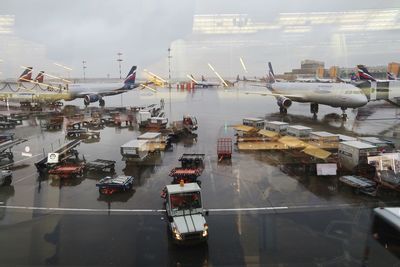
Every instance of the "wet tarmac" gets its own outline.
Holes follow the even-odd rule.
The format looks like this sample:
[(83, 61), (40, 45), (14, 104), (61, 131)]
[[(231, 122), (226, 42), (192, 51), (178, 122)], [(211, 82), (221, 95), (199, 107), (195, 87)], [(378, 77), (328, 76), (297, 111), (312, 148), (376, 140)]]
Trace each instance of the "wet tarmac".
[[(106, 98), (106, 107), (158, 105), (163, 98), (165, 103), (164, 111), (169, 121), (180, 120), (184, 114), (196, 115), (199, 125), (197, 138), (187, 138), (173, 145), (173, 150), (164, 152), (155, 160), (142, 165), (127, 165), (121, 159), (119, 146), (141, 134), (136, 127), (128, 128), (106, 127), (100, 130), (100, 141), (91, 143), (82, 142), (76, 149), (89, 161), (99, 158), (116, 160), (115, 173), (135, 176), (134, 190), (129, 193), (101, 198), (95, 184), (104, 174), (90, 173), (78, 179), (65, 181), (39, 176), (33, 163), (65, 142), (65, 129), (50, 131), (41, 128), (39, 119), (32, 117), (14, 130), (7, 130), (29, 141), (14, 147), (13, 181), (10, 187), (0, 187), (0, 251), (3, 256), (0, 265), (39, 265), (192, 266), (241, 266), (245, 265), (290, 266), (361, 266), (370, 219), (371, 209), (380, 205), (399, 206), (400, 201), (394, 197), (376, 198), (356, 194), (338, 186), (336, 177), (319, 177), (303, 175), (287, 175), (274, 154), (262, 152), (234, 152), (231, 163), (219, 163), (216, 154), (216, 142), (218, 137), (233, 137), (234, 132), (231, 126), (240, 123), (244, 117), (263, 117), (269, 120), (281, 120), (335, 133), (350, 135), (371, 135), (382, 136), (397, 143), (398, 109), (382, 103), (371, 103), (358, 110), (347, 110), (348, 120), (342, 122), (340, 109), (321, 106), (317, 121), (313, 120), (309, 110), (309, 105), (294, 103), (285, 116), (280, 115), (274, 98), (243, 94), (246, 90), (258, 91), (263, 90), (242, 85), (233, 89), (160, 90), (156, 94), (145, 91), (136, 91)], [(211, 210), (207, 219), (210, 229), (208, 246), (176, 247), (169, 241), (160, 190), (173, 179), (167, 175), (170, 170), (179, 165), (178, 159), (184, 153), (206, 153), (205, 170), (200, 178), (205, 209)], [(83, 100), (76, 100), (65, 104), (83, 107)], [(27, 145), (33, 157), (21, 156)], [(1, 113), (10, 113), (4, 106)], [(88, 108), (87, 115), (94, 109)]]

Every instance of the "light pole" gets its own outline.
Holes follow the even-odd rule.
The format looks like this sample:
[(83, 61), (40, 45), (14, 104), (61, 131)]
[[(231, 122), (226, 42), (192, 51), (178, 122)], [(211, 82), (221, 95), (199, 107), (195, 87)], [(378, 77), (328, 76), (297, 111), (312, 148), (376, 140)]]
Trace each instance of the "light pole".
[(85, 75), (86, 77), (85, 70), (87, 68), (86, 65), (86, 61), (84, 60), (82, 61), (83, 67), (83, 77), (84, 81), (86, 78)]
[(171, 88), (171, 58), (172, 58), (171, 54), (171, 50), (172, 49), (168, 48), (168, 59), (169, 75), (168, 81), (169, 87), (170, 90)]
[(117, 60), (119, 64), (119, 78), (122, 79), (121, 72), (121, 61), (122, 63), (123, 59), (121, 59), (122, 54), (123, 53), (119, 52), (116, 54), (118, 55), (118, 59)]

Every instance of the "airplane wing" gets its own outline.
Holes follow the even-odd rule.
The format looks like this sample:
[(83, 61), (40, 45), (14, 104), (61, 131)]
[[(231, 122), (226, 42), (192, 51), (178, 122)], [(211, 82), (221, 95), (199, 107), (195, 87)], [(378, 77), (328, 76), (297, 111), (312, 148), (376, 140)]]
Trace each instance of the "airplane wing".
[(254, 94), (264, 96), (272, 96), (277, 97), (281, 96), (286, 97), (292, 99), (301, 99), (304, 97), (300, 95), (281, 94), (268, 92), (245, 92), (245, 94)]

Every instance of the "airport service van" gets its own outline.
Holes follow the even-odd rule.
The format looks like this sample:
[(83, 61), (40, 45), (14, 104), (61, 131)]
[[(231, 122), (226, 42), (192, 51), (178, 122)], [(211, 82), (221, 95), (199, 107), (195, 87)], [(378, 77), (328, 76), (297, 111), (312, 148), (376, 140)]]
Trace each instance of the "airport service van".
[(174, 242), (178, 244), (187, 243), (195, 243), (207, 241), (208, 237), (208, 227), (203, 212), (201, 193), (201, 189), (197, 183), (183, 183), (183, 181), (178, 184), (167, 185), (165, 189), (166, 193), (165, 197), (166, 203), (166, 210), (170, 232)]

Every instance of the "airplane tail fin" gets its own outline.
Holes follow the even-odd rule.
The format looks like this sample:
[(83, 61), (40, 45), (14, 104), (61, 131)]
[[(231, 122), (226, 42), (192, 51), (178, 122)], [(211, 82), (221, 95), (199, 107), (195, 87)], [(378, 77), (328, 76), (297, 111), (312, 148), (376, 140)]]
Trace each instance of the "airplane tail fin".
[(20, 76), (18, 80), (20, 82), (24, 82), (33, 80), (32, 79), (32, 72), (33, 68), (31, 67), (26, 67), (22, 74)]
[(42, 83), (44, 82), (44, 71), (40, 71), (34, 80), (35, 82)]
[[(191, 79), (196, 85), (197, 83), (197, 82), (193, 75), (194, 74), (190, 74)], [(203, 78), (204, 78), (202, 75), (202, 81), (204, 82)]]
[(206, 80), (204, 76), (202, 74), (201, 78), (202, 82), (206, 82)]
[(274, 83), (275, 81), (275, 77), (272, 66), (271, 62), (268, 62), (269, 71), (267, 76), (268, 78), (268, 82), (270, 83)]
[(357, 74), (360, 80), (372, 81), (376, 81), (376, 80), (370, 73), (367, 68), (363, 65), (357, 65)]
[(136, 76), (136, 74), (137, 66), (133, 66), (129, 72), (127, 76), (124, 81), (124, 84), (127, 85), (131, 85), (135, 84)]
[(387, 79), (390, 80), (396, 80), (396, 78), (394, 74), (389, 72), (387, 72)]

